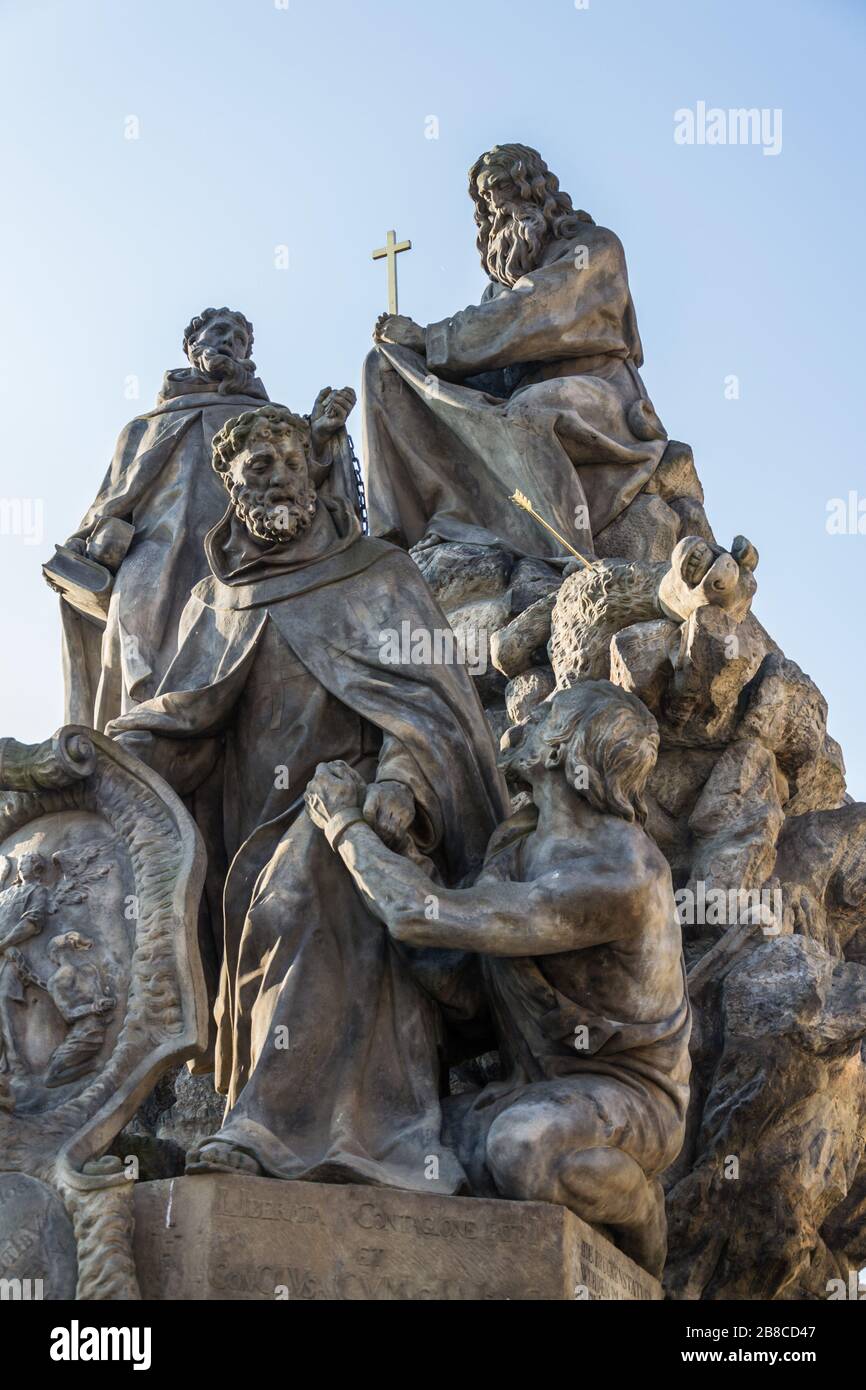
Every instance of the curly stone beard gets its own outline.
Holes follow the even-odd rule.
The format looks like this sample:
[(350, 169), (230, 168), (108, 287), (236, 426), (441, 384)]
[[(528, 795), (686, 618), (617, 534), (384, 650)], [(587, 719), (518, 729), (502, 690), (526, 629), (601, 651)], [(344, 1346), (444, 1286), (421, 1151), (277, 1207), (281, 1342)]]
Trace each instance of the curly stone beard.
[(316, 489), (307, 482), (296, 487), (285, 486), (259, 490), (237, 482), (229, 486), (230, 500), (236, 514), (252, 537), (260, 543), (286, 542), (296, 539), (310, 529), (318, 506)]
[(547, 222), (541, 209), (533, 203), (521, 202), (505, 205), (497, 210), (491, 221), (486, 257), (486, 268), (491, 277), (510, 287), (537, 266), (549, 235)]
[(255, 364), (250, 358), (236, 359), (227, 354), (217, 352), (208, 347), (190, 343), (188, 349), (188, 356), (192, 366), (218, 384), (218, 389), (221, 394), (241, 393), (248, 387), (254, 378)]

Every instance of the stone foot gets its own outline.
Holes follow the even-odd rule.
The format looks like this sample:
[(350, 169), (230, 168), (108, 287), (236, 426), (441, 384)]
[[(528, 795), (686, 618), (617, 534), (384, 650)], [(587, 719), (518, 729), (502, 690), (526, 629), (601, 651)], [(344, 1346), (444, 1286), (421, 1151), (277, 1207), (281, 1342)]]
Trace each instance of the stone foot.
[(226, 1141), (212, 1138), (203, 1141), (189, 1150), (187, 1154), (185, 1172), (189, 1174), (217, 1172), (236, 1173), (258, 1176), (262, 1174), (262, 1169), (256, 1159), (241, 1149)]

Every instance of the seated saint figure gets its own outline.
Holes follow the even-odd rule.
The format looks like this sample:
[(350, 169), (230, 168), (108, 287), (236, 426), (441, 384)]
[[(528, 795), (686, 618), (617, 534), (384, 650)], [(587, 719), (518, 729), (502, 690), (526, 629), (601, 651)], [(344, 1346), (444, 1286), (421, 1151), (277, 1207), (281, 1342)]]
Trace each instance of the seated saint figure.
[(224, 889), (224, 947), (217, 1020), (217, 1088), (229, 1098), (221, 1131), (188, 1154), (188, 1171), (241, 1171), (291, 1179), (355, 1182), (453, 1194), (467, 1185), (457, 1154), (441, 1141), (441, 1014), (306, 813), (303, 793), (319, 761), (340, 759), (365, 780), (364, 813), (384, 840), (422, 858), (446, 885), (478, 870), (489, 834), (505, 812), (507, 795), (473, 681), (464, 666), (436, 664), (415, 647), (396, 660), (389, 635), (407, 622), (415, 632), (448, 631), (445, 620), (409, 555), (360, 531), (350, 462), (339, 456), (328, 467), (313, 455), (310, 422), (281, 407), (263, 406), (228, 421), (214, 438), (214, 465), (228, 492), (229, 510), (205, 540), (211, 575), (195, 587), (181, 621), (181, 644), (156, 696), (114, 721), (109, 731), (187, 796), (207, 778), (222, 753), (222, 818), (201, 824), (211, 861), (225, 853), (229, 866)]
[(545, 529), (508, 499), (519, 489), (542, 515), (581, 554), (593, 555), (592, 538), (618, 516), (651, 478), (668, 442), (638, 373), (643, 357), (621, 243), (615, 235), (578, 210), (536, 150), (508, 143), (481, 155), (469, 173), (469, 190), (475, 206), (479, 253), (489, 281), (480, 303), (423, 328), (404, 315), (382, 315), (373, 334), (377, 344), (366, 361), (362, 398), (371, 531), (407, 547), (444, 541), (504, 546), (518, 556), (558, 559), (565, 550)]
[(559, 1203), (608, 1233), (639, 1264), (658, 1277), (667, 1251), (664, 1200), (658, 1175), (675, 1159), (682, 1145), (688, 1095), (690, 1014), (669, 867), (643, 828), (643, 789), (657, 757), (658, 734), (654, 719), (638, 699), (605, 681), (588, 681), (554, 695), (504, 738), (503, 766), (531, 788), (532, 803), (503, 822), (491, 839), (483, 869), (470, 887), (441, 888), (414, 862), (390, 850), (364, 819), (361, 808), (365, 790), (355, 770), (339, 763), (319, 768), (306, 793), (309, 811), (345, 864), (368, 905), (403, 949), (436, 948), (478, 954), (486, 1006), (492, 1014), (502, 1060), (502, 1079), (450, 1099), (444, 1134), (462, 1161), (476, 1194)]

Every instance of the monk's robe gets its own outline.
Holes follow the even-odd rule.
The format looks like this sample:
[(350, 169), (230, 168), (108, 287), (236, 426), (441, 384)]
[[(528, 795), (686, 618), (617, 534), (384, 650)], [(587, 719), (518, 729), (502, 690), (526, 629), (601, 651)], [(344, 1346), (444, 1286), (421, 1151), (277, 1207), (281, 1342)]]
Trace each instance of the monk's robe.
[(177, 650), (180, 618), (191, 588), (208, 573), (203, 540), (225, 512), (225, 490), (211, 463), (211, 439), (230, 417), (260, 407), (269, 398), (260, 380), (252, 378), (243, 394), (219, 392), (218, 384), (193, 367), (167, 372), (154, 409), (132, 420), (120, 435), (111, 464), (96, 497), (75, 535), (86, 540), (100, 521), (111, 516), (134, 525), (133, 541), (116, 575), (105, 630), (61, 599), (65, 693), (65, 722), (86, 724), (102, 731), (111, 719), (155, 694)]
[(322, 494), (311, 532), (298, 541), (261, 548), (231, 513), (207, 540), (213, 576), (196, 587), (184, 616), (182, 645), (158, 696), (116, 721), (111, 729), (186, 793), (209, 769), (209, 747), (225, 742), (224, 821), (230, 867), (225, 888), (225, 944), (217, 1023), (217, 1086), (229, 1096), (221, 1138), (253, 1155), (271, 1177), (374, 1183), (424, 1191), (455, 1192), (465, 1183), (461, 1166), (440, 1140), (440, 1013), (378, 920), (369, 913), (343, 865), (311, 822), (302, 803), (305, 787), (319, 762), (343, 758), (367, 780), (397, 780), (412, 789), (418, 810), (411, 833), (418, 851), (430, 857), (444, 883), (455, 883), (481, 863), (487, 838), (506, 810), (506, 791), (495, 764), (495, 752), (471, 678), (462, 666), (395, 665), (384, 659), (382, 634), (409, 619), (415, 631), (448, 626), (410, 557), (385, 542), (364, 537), (350, 508)]
[(490, 281), (481, 303), (426, 328), (426, 359), (412, 350), (380, 343), (366, 359), (362, 404), (371, 532), (411, 547), (423, 537), (503, 545), (515, 554), (557, 559), (564, 550), (545, 529), (508, 499), (516, 489), (526, 493), (538, 512), (583, 554), (593, 554), (592, 539), (623, 511), (652, 475), (666, 447), (666, 435), (648, 399), (638, 371), (643, 359), (622, 246), (613, 233), (588, 221), (575, 239), (549, 242), (538, 267), (509, 287)]

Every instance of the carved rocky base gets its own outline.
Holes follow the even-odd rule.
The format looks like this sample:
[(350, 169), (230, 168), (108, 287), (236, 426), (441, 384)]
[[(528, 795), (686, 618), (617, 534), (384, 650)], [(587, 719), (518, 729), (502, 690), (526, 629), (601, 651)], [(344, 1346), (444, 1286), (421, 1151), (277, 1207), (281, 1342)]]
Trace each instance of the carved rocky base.
[(660, 1285), (598, 1233), (565, 1209), (545, 1204), (420, 1195), (360, 1186), (281, 1182), (264, 1178), (216, 1174), (140, 1183), (135, 1190), (135, 1251), (142, 1298), (157, 1300), (534, 1300), (571, 1301), (575, 1299), (656, 1300), (663, 1297)]

